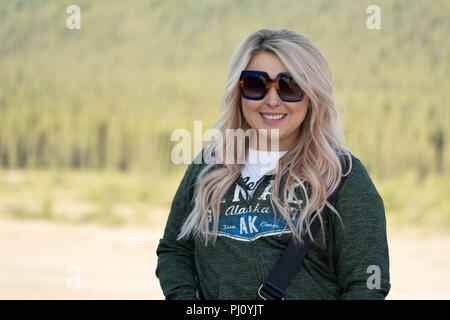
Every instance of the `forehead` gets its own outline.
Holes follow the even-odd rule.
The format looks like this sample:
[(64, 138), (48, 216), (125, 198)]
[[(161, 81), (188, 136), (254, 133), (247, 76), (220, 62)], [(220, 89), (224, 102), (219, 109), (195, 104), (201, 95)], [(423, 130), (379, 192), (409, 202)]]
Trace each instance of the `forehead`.
[(246, 68), (248, 70), (254, 70), (263, 71), (267, 72), (270, 77), (274, 78), (281, 72), (287, 72), (289, 71), (278, 57), (277, 55), (271, 52), (262, 51), (264, 52), (258, 52), (253, 55), (249, 63)]

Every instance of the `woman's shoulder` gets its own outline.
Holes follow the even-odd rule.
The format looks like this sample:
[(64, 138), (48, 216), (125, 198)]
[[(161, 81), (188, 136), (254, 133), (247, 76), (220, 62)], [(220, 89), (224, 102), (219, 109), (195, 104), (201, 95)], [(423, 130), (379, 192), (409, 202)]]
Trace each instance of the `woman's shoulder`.
[(351, 153), (351, 160), (346, 156), (343, 157), (343, 178), (344, 180), (339, 194), (359, 194), (363, 193), (368, 194), (374, 194), (379, 195), (366, 167), (358, 157)]
[(224, 166), (220, 164), (211, 165), (211, 161), (208, 155), (208, 151), (207, 147), (204, 147), (195, 157), (191, 163), (188, 166), (185, 173), (185, 179), (189, 181), (190, 185), (191, 184), (195, 183), (201, 171), (209, 165), (209, 169), (208, 172), (217, 168), (222, 167)]

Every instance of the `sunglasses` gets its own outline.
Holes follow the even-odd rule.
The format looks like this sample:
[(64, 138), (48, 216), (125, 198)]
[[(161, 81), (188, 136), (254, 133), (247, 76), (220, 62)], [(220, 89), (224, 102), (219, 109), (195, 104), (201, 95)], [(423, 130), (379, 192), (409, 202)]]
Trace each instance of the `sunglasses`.
[(279, 73), (273, 81), (266, 72), (249, 70), (245, 70), (241, 72), (240, 81), (240, 87), (242, 95), (244, 98), (252, 100), (262, 100), (272, 85), (276, 87), (280, 99), (286, 102), (298, 102), (303, 100), (304, 96), (304, 92), (288, 72)]

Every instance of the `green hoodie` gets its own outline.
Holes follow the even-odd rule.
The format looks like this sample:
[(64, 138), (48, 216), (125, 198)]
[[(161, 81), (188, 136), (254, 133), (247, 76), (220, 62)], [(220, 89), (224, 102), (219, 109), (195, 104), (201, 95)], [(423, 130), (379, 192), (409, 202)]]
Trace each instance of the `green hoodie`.
[[(195, 285), (194, 274), (198, 274), (202, 291), (206, 299), (254, 299), (259, 287), (266, 279), (292, 237), (280, 215), (275, 215), (270, 202), (270, 194), (274, 179), (274, 174), (265, 175), (257, 184), (252, 196), (248, 197), (243, 179), (241, 175), (227, 192), (222, 201), (219, 223), (219, 231), (216, 243), (205, 246), (203, 238), (197, 237), (179, 241), (177, 237), (186, 218), (193, 208), (195, 183), (197, 175), (204, 165), (193, 162), (189, 165), (173, 200), (165, 231), (157, 249), (158, 260), (156, 272), (166, 299), (195, 299)], [(342, 224), (336, 214), (330, 213), (324, 225), (326, 246), (324, 246), (322, 230), (318, 233), (314, 244), (307, 254), (286, 292), (285, 299), (384, 299), (390, 290), (389, 273), (389, 263), (385, 216), (383, 202), (362, 163), (352, 155), (353, 162), (351, 171), (344, 181), (337, 195), (336, 208), (342, 220)], [(291, 208), (299, 208), (291, 201)]]

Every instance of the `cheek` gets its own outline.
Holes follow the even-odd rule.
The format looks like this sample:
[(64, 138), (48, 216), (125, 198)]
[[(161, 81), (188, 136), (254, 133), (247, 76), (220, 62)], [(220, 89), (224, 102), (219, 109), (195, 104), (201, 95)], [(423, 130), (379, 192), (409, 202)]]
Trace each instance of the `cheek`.
[(305, 118), (308, 110), (308, 101), (304, 101), (307, 103), (301, 103), (297, 106), (296, 107), (291, 109), (291, 114), (292, 118), (291, 118), (293, 126), (298, 127), (301, 125)]
[(243, 111), (247, 113), (254, 112), (258, 109), (261, 103), (260, 101), (254, 100), (246, 100), (248, 99), (244, 100), (243, 99), (242, 106)]
[(247, 122), (251, 122), (254, 118), (260, 114), (257, 111), (260, 106), (260, 102), (258, 101), (246, 100), (242, 102), (242, 110), (243, 114), (247, 121)]

